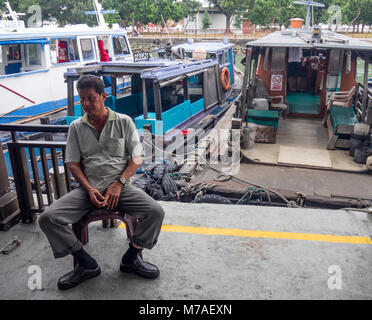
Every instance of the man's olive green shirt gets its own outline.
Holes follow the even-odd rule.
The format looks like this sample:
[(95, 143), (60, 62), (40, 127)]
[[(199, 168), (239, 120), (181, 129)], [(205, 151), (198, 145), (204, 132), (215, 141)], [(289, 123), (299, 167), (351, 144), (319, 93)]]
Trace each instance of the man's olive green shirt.
[(87, 113), (70, 124), (67, 141), (66, 154), (65, 163), (76, 162), (82, 164), (82, 168), (90, 184), (95, 188), (102, 191), (112, 184), (117, 177), (123, 172), (131, 158), (143, 155), (143, 150), (136, 127), (132, 119), (126, 115), (117, 113), (108, 108), (109, 113), (108, 118), (100, 135), (89, 121)]

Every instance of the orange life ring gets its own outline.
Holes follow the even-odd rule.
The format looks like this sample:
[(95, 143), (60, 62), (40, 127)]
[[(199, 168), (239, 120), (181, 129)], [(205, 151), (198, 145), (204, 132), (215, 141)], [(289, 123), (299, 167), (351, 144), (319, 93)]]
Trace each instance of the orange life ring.
[(221, 71), (220, 78), (221, 84), (224, 91), (228, 91), (230, 88), (230, 75), (229, 70), (225, 67), (223, 67)]

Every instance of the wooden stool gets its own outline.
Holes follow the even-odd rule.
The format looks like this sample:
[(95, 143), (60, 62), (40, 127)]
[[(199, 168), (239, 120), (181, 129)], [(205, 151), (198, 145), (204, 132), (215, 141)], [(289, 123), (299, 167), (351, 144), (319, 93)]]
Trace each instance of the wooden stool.
[[(83, 245), (89, 242), (88, 227), (89, 223), (96, 221), (105, 220), (110, 220), (117, 219), (125, 222), (127, 237), (131, 242), (132, 236), (135, 232), (137, 226), (138, 220), (131, 216), (126, 214), (120, 210), (116, 209), (112, 210), (106, 209), (95, 209), (86, 215), (76, 223), (72, 225), (72, 229), (77, 238), (81, 241)], [(74, 257), (74, 259), (74, 266), (78, 263)], [(141, 258), (143, 253), (140, 253)]]

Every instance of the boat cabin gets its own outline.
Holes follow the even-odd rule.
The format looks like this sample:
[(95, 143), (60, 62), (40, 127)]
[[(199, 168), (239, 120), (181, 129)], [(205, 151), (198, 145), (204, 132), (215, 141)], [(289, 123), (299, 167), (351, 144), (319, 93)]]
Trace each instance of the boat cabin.
[[(245, 74), (242, 86), (248, 90), (243, 90), (240, 117), (245, 121), (261, 126), (271, 126), (274, 130), (270, 142), (276, 144), (276, 148), (272, 148), (270, 163), (280, 163), (280, 152), (279, 148), (291, 146), (312, 148), (318, 150), (330, 150), (339, 149), (348, 150), (350, 146), (350, 136), (354, 131), (354, 125), (358, 123), (372, 125), (372, 93), (368, 89), (368, 66), (372, 60), (372, 43), (370, 43), (339, 34), (323, 30), (318, 27), (308, 30), (304, 30), (297, 27), (275, 32), (260, 39), (247, 43), (247, 52), (245, 60)], [(357, 83), (357, 62), (364, 72), (364, 83)]]
[(223, 41), (208, 41), (196, 42), (190, 37), (187, 42), (182, 44), (176, 45), (172, 47), (172, 51), (178, 52), (187, 59), (194, 60), (212, 59), (218, 62), (221, 77), (221, 83), (226, 81), (224, 73), (222, 74), (224, 68), (228, 69), (228, 90), (224, 91), (224, 95), (230, 95), (232, 89), (235, 83), (234, 70), (235, 58), (233, 48), (235, 44), (229, 43), (227, 39)]
[[(0, 109), (0, 114), (7, 114), (7, 117), (0, 120), (10, 122), (20, 115), (27, 116), (38, 114), (62, 107), (67, 106), (66, 92), (63, 80), (63, 75), (69, 67), (89, 65), (102, 61), (124, 61), (133, 58), (130, 45), (124, 30), (116, 30), (73, 26), (64, 28), (45, 28), (42, 33), (39, 28), (23, 30), (25, 31), (0, 33), (0, 90), (2, 98), (2, 103)], [(11, 113), (22, 107), (22, 111)]]
[[(223, 97), (219, 79), (219, 71), (217, 61), (213, 60), (192, 61), (186, 62), (179, 60), (164, 60), (156, 59), (147, 61), (114, 63), (113, 62), (101, 63), (84, 67), (69, 69), (65, 76), (68, 87), (68, 95), (69, 99), (67, 124), (81, 116), (83, 112), (80, 105), (73, 102), (75, 82), (82, 74), (93, 74), (104, 77), (111, 77), (112, 89), (113, 94), (106, 99), (106, 106), (117, 112), (129, 115), (134, 121), (140, 133), (145, 125), (151, 128), (153, 134), (162, 136), (171, 140), (174, 136), (174, 130), (185, 130), (190, 128), (208, 115), (214, 115), (217, 119), (232, 104)], [(130, 77), (130, 88), (122, 94), (115, 94), (116, 78), (123, 75)]]

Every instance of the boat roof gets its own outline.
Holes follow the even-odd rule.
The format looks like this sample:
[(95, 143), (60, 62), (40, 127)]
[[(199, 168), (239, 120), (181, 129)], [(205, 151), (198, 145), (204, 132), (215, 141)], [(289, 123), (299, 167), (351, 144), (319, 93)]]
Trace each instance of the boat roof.
[(192, 52), (196, 50), (198, 48), (202, 48), (208, 53), (216, 53), (225, 49), (232, 48), (236, 44), (232, 43), (226, 43), (219, 41), (213, 41), (207, 42), (209, 41), (206, 41), (202, 42), (185, 43), (173, 46), (172, 49), (175, 49), (182, 48), (187, 52)]
[(307, 31), (296, 29), (287, 29), (282, 31), (277, 31), (270, 34), (257, 40), (253, 41), (247, 43), (247, 47), (297, 47), (313, 49), (337, 49), (339, 48), (353, 50), (372, 51), (372, 43), (347, 36), (338, 33), (322, 30), (321, 36), (324, 42), (311, 43), (310, 41), (306, 41), (306, 37), (308, 38), (312, 35), (312, 31)]
[(109, 35), (107, 34), (116, 35), (122, 35), (128, 33), (123, 29), (119, 29), (111, 30), (113, 29), (95, 28), (88, 28), (84, 30), (84, 24), (83, 27), (77, 28), (77, 26), (73, 27), (59, 28), (49, 28), (43, 29), (39, 28), (29, 29), (23, 29), (22, 31), (14, 32), (0, 32), (0, 42), (3, 41), (29, 40), (38, 39), (45, 39), (62, 37), (67, 38), (75, 37), (79, 36), (98, 35)]
[(148, 61), (135, 62), (132, 60), (120, 62), (100, 62), (92, 65), (74, 68), (68, 68), (66, 73), (64, 74), (65, 78), (70, 77), (75, 78), (83, 74), (88, 73), (96, 72), (102, 75), (106, 74), (108, 75), (128, 73), (132, 74), (136, 73), (141, 75), (141, 78), (148, 79), (152, 79), (155, 81), (160, 81), (204, 70), (207, 68), (215, 67), (217, 65), (217, 61), (211, 59), (207, 60), (189, 62), (184, 60), (153, 59)]

